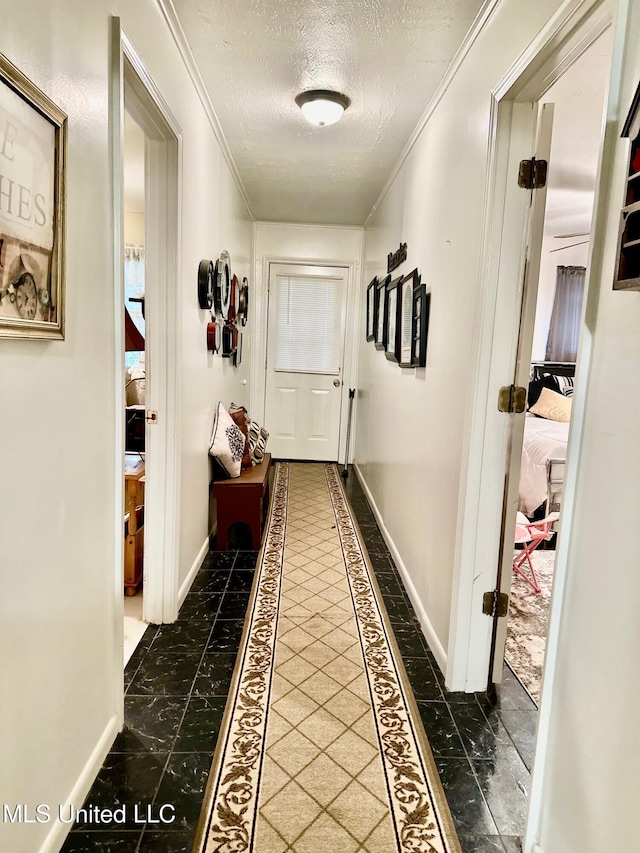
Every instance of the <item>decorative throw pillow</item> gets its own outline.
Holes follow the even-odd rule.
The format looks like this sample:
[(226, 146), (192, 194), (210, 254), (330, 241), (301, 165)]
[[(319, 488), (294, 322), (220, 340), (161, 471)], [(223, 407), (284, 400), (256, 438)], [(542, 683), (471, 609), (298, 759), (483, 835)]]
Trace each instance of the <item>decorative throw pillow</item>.
[(251, 457), (248, 440), (248, 423), (250, 423), (246, 408), (231, 403), (228, 411), (230, 416), (242, 432), (245, 438), (245, 443), (241, 465), (242, 471), (255, 465)]
[(572, 399), (547, 388), (543, 388), (539, 398), (535, 405), (531, 407), (529, 411), (534, 414), (544, 418), (560, 422), (569, 422), (571, 413), (572, 403)]
[(249, 446), (251, 457), (256, 465), (260, 464), (263, 460), (269, 433), (255, 421), (251, 420), (249, 425), (247, 438)]
[(548, 388), (556, 392), (560, 392), (560, 387), (555, 376), (548, 374), (544, 374), (539, 377), (530, 381), (528, 390), (527, 401), (529, 410), (538, 400), (543, 389), (544, 388)]
[(574, 388), (574, 378), (566, 376), (557, 376), (557, 380), (560, 392), (567, 397), (572, 397)]
[(209, 449), (210, 454), (227, 477), (238, 477), (241, 472), (241, 466), (245, 444), (245, 438), (241, 430), (235, 423), (221, 402), (216, 409)]

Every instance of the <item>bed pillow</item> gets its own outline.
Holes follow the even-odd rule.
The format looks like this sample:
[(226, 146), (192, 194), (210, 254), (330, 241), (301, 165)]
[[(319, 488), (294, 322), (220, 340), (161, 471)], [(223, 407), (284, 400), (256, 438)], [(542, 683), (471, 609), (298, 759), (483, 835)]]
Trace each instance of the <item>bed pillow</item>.
[(241, 472), (241, 467), (245, 444), (245, 438), (241, 430), (235, 423), (221, 402), (219, 402), (216, 409), (209, 448), (209, 453), (214, 459), (221, 471), (228, 477), (238, 477)]
[(263, 460), (269, 433), (254, 420), (250, 420), (248, 431), (248, 441), (251, 457), (256, 465), (260, 465)]
[(555, 376), (548, 374), (544, 374), (536, 379), (531, 380), (529, 384), (527, 399), (528, 408), (530, 409), (538, 400), (543, 389), (544, 388), (548, 388), (556, 392), (560, 392), (560, 387)]
[(244, 470), (255, 465), (250, 453), (248, 438), (248, 425), (250, 422), (247, 411), (244, 407), (231, 403), (228, 411), (230, 416), (242, 432), (245, 438), (245, 445), (242, 458), (241, 469)]
[(537, 402), (531, 407), (529, 411), (537, 416), (552, 420), (559, 422), (569, 422), (571, 413), (572, 403), (572, 399), (548, 388), (543, 388)]

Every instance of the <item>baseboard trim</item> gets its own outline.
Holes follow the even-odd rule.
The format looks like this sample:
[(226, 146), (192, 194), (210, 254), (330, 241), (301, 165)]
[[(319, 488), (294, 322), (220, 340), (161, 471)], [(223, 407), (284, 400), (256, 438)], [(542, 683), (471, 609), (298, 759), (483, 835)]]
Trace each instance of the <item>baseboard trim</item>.
[(209, 537), (207, 537), (198, 553), (194, 562), (180, 588), (178, 594), (178, 611), (179, 611), (202, 564), (209, 549)]
[(381, 514), (361, 471), (355, 462), (353, 466), (360, 484), (371, 507), (386, 544), (400, 573), (405, 587), (420, 623), (421, 627), (429, 646), (441, 669), (442, 673), (446, 675), (447, 655), (438, 637), (418, 595), (407, 568), (390, 534), (385, 525)]
[[(62, 815), (68, 814), (71, 806), (79, 808), (84, 802), (112, 746), (119, 731), (119, 725), (117, 715), (113, 715), (110, 719), (66, 801), (62, 806)], [(38, 853), (58, 853), (73, 825), (61, 821), (56, 807), (52, 811), (52, 818), (55, 813), (55, 819)]]

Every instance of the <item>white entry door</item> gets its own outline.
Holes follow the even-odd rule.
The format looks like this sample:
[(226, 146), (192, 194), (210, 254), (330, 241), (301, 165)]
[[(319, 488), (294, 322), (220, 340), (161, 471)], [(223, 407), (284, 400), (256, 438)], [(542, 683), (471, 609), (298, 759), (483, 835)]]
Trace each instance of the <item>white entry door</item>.
[(326, 461), (338, 461), (338, 456), (343, 388), (343, 360), (348, 268), (342, 267), (326, 267), (292, 264), (270, 264), (269, 287), (265, 427), (270, 433), (269, 448), (275, 458)]

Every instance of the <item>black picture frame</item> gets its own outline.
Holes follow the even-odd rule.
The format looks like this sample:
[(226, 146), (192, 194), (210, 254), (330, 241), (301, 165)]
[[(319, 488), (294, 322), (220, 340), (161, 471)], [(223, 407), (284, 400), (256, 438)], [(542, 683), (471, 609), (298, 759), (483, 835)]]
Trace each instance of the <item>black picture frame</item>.
[(387, 288), (386, 311), (387, 316), (386, 323), (386, 327), (387, 333), (385, 345), (385, 357), (389, 360), (394, 362), (398, 361), (397, 353), (398, 349), (399, 317), (398, 311), (400, 303), (400, 291), (399, 287), (403, 276), (399, 276), (388, 284)]
[(377, 305), (376, 298), (376, 289), (378, 282), (377, 277), (374, 277), (367, 288), (366, 295), (366, 341), (373, 341), (375, 336), (375, 331), (377, 316), (376, 309)]
[(412, 362), (413, 366), (422, 368), (426, 367), (426, 360), (429, 320), (431, 296), (430, 292), (428, 292), (424, 283), (419, 283), (414, 290), (414, 301), (412, 347)]
[(414, 366), (413, 344), (416, 303), (415, 298), (415, 291), (420, 285), (420, 276), (417, 268), (404, 276), (399, 285), (397, 346), (396, 351), (396, 359), (401, 368), (410, 368)]
[(387, 341), (387, 314), (386, 310), (387, 304), (387, 287), (391, 279), (391, 275), (389, 274), (382, 279), (378, 281), (375, 291), (376, 296), (375, 303), (375, 312), (374, 345), (377, 350), (385, 350)]

